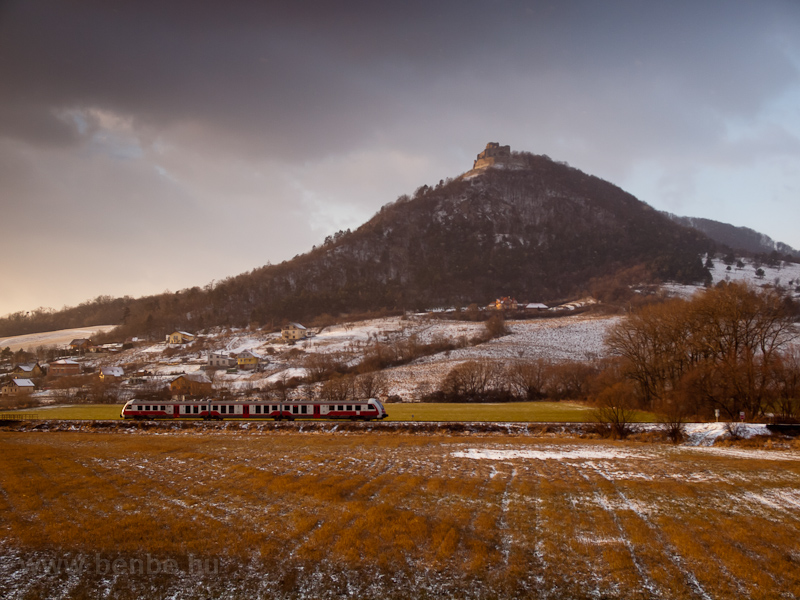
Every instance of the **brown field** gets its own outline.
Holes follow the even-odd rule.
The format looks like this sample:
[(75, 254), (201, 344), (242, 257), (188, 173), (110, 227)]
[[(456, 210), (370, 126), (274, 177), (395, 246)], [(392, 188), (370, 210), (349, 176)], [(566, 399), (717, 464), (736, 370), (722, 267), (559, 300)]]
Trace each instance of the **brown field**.
[(525, 436), (218, 432), (24, 433), (0, 431), (0, 598), (209, 598), (792, 598), (800, 596), (800, 451), (673, 446)]

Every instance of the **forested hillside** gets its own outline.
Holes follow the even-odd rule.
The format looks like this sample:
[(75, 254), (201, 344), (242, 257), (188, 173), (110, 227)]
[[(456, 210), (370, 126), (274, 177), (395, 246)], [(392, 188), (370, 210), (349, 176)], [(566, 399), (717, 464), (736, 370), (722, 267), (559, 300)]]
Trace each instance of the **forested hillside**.
[[(265, 324), (286, 319), (303, 320), (320, 315), (391, 309), (414, 309), (453, 304), (486, 303), (503, 294), (529, 301), (547, 301), (585, 293), (593, 282), (636, 267), (640, 276), (698, 283), (708, 276), (698, 256), (713, 249), (713, 243), (701, 233), (678, 224), (612, 184), (540, 155), (515, 154), (515, 168), (493, 169), (422, 188), (387, 205), (356, 231), (340, 232), (306, 254), (277, 265), (271, 265), (201, 288), (137, 299), (99, 300), (84, 306), (97, 308), (96, 314), (81, 313), (85, 325), (102, 320), (125, 325), (119, 333), (157, 336), (176, 328), (196, 330), (217, 325)], [(26, 325), (45, 329), (62, 327), (60, 319), (77, 318), (75, 308)], [(27, 320), (18, 316), (0, 321), (0, 335), (13, 335)]]

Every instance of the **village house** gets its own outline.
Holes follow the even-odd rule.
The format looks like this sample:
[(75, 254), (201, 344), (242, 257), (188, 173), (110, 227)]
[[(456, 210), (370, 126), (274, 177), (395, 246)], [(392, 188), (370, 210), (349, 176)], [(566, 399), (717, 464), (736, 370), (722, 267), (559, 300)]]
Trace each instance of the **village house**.
[(99, 378), (102, 380), (110, 379), (111, 380), (118, 379), (124, 377), (124, 368), (117, 366), (115, 367), (104, 367), (99, 370)]
[(298, 323), (290, 323), (282, 328), (281, 335), (284, 340), (291, 341), (303, 339), (307, 337), (307, 329), (302, 325)]
[(256, 370), (262, 358), (248, 349), (236, 354), (236, 362), (239, 369), (244, 370)]
[(35, 391), (35, 384), (30, 379), (22, 378), (15, 378), (3, 384), (1, 391), (3, 396), (16, 396), (22, 394), (28, 394)]
[(182, 331), (176, 331), (166, 336), (166, 344), (185, 344), (194, 341), (196, 336), (190, 333)]
[(69, 349), (75, 351), (88, 351), (93, 346), (91, 339), (78, 338), (80, 339), (73, 339), (69, 345)]
[(81, 364), (75, 361), (67, 359), (62, 359), (49, 364), (48, 374), (53, 377), (72, 375), (78, 375), (82, 373), (82, 368)]
[(207, 366), (212, 369), (217, 368), (228, 368), (236, 366), (237, 361), (225, 352), (209, 352), (207, 360)]
[(212, 390), (212, 381), (203, 373), (189, 373), (178, 376), (170, 382), (170, 391), (173, 396), (203, 396), (211, 394)]
[(40, 365), (38, 363), (21, 364), (15, 365), (11, 372), (11, 376), (19, 378), (35, 378), (43, 376), (44, 372)]
[(495, 310), (518, 310), (519, 306), (518, 302), (512, 297), (503, 297), (488, 305), (486, 309)]

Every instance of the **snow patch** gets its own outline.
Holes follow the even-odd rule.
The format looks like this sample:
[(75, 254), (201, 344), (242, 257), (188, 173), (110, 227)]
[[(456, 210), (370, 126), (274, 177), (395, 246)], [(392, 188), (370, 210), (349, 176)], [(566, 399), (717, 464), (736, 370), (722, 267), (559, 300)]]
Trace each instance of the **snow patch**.
[(588, 449), (576, 446), (557, 449), (537, 450), (506, 450), (484, 449), (471, 449), (452, 453), (453, 457), (481, 460), (499, 460), (522, 459), (549, 460), (579, 460), (618, 459), (633, 458), (634, 455), (626, 451), (609, 448), (603, 449)]
[[(723, 439), (730, 436), (727, 423), (717, 422), (712, 423), (692, 423), (686, 425), (686, 432), (687, 438), (686, 445), (691, 446), (711, 446), (719, 439)], [(735, 427), (738, 435), (743, 438), (748, 439), (758, 435), (771, 435), (765, 424), (734, 423), (730, 427)]]

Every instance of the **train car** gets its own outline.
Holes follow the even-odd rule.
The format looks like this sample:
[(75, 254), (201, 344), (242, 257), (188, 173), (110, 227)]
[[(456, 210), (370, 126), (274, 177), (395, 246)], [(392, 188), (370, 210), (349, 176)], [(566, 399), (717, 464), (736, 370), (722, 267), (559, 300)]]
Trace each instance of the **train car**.
[(365, 400), (337, 403), (318, 401), (227, 401), (210, 399), (173, 401), (133, 399), (125, 403), (120, 414), (121, 418), (141, 420), (170, 419), (241, 420), (260, 419), (288, 420), (303, 419), (331, 419), (370, 420), (383, 419), (388, 416), (381, 402), (375, 398)]

